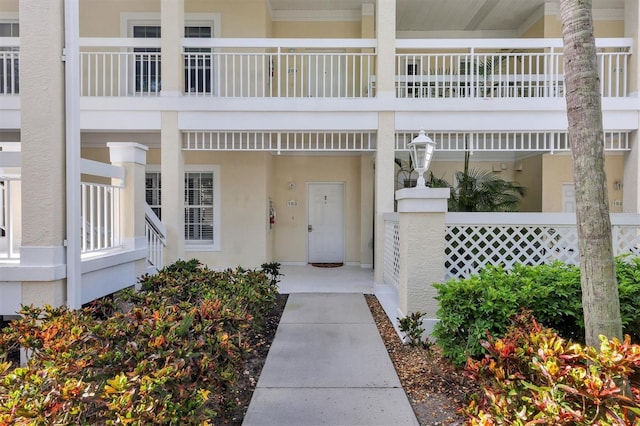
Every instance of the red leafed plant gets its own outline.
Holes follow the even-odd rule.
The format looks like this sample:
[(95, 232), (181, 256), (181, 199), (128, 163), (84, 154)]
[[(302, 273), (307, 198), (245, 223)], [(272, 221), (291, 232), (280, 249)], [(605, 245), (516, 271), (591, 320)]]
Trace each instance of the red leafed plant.
[(552, 330), (539, 325), (528, 311), (516, 316), (507, 334), (501, 339), (494, 340), (490, 334), (483, 343), (488, 355), (478, 361), (469, 358), (466, 369), (469, 375), (481, 385), (484, 394), (476, 397), (463, 411), (468, 418), (467, 425), (493, 425), (498, 424), (521, 425), (640, 425), (640, 391), (627, 380), (640, 366), (640, 346), (631, 342), (628, 335), (622, 342), (616, 339), (609, 340), (602, 335), (600, 350), (567, 341)]

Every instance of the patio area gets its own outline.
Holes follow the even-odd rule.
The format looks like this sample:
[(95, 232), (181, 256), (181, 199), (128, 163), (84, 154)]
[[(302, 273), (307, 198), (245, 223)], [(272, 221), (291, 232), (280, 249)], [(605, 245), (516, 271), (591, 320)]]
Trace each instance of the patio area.
[(374, 275), (372, 269), (364, 269), (359, 266), (352, 266), (346, 265), (339, 267), (315, 267), (309, 264), (301, 266), (282, 265), (280, 270), (283, 275), (279, 284), (280, 293), (349, 293), (374, 294)]

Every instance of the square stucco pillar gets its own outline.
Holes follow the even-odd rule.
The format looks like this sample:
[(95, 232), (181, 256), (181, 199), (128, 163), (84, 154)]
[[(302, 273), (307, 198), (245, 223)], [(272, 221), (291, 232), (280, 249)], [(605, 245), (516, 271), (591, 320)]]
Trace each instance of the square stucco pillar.
[(122, 243), (127, 250), (141, 250), (144, 257), (136, 262), (136, 276), (142, 276), (146, 271), (146, 253), (147, 243), (145, 229), (145, 173), (147, 146), (132, 142), (108, 142), (111, 165), (122, 167), (126, 176), (124, 186), (121, 190), (120, 204), (121, 230)]
[(436, 314), (439, 305), (435, 299), (436, 291), (432, 284), (443, 282), (445, 271), (445, 215), (447, 211), (447, 200), (450, 195), (450, 188), (429, 188), (424, 187), (402, 189), (396, 192), (396, 198), (398, 202), (400, 254), (399, 297), (399, 309), (402, 316), (419, 311), (425, 314), (423, 321), (426, 332), (430, 333), (437, 319)]

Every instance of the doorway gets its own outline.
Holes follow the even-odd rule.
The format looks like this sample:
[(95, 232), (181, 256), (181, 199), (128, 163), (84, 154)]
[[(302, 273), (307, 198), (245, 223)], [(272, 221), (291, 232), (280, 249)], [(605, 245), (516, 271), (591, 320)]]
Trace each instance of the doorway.
[(343, 263), (345, 247), (344, 210), (345, 203), (344, 196), (344, 183), (308, 183), (308, 263)]

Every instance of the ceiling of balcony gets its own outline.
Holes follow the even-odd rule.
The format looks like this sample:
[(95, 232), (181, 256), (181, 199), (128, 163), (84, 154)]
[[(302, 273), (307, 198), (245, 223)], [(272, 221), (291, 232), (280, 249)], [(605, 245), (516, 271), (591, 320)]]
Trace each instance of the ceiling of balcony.
[[(559, 1), (539, 0), (396, 0), (396, 9), (397, 31), (488, 31), (515, 30), (521, 25), (545, 3), (551, 3), (558, 7)], [(273, 12), (278, 13), (295, 11), (301, 14), (308, 14), (308, 19), (315, 14), (326, 16), (328, 12), (341, 13), (345, 16), (359, 12), (363, 3), (371, 3), (375, 4), (375, 0), (269, 0)], [(594, 15), (598, 10), (609, 11), (624, 10), (624, 0), (593, 0)]]

